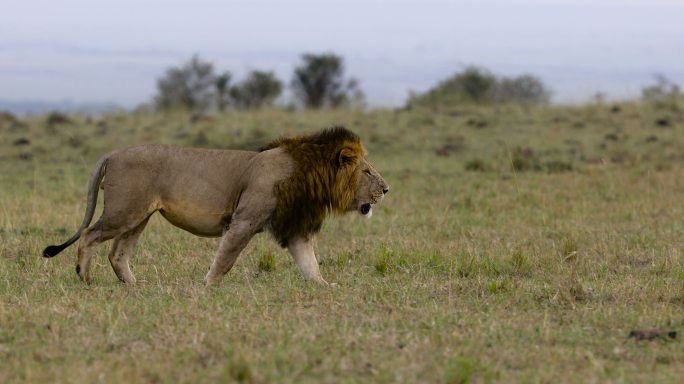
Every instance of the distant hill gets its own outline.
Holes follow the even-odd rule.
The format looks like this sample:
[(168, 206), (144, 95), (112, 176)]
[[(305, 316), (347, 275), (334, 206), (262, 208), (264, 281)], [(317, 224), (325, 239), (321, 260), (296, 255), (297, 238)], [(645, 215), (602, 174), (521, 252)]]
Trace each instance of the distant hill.
[(24, 100), (14, 101), (16, 100), (6, 100), (0, 99), (0, 111), (6, 111), (18, 115), (22, 115), (43, 114), (55, 111), (66, 113), (99, 114), (125, 109), (115, 103), (99, 102), (93, 102), (81, 103), (68, 100), (58, 101)]

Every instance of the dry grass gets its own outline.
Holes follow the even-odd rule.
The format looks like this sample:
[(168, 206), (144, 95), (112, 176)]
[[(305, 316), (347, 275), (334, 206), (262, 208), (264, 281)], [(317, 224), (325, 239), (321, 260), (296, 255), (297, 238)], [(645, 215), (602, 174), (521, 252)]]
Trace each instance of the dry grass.
[[(229, 114), (191, 124), (188, 116), (119, 115), (96, 120), (73, 116), (70, 123), (48, 124), (41, 117), (0, 125), (0, 382), (196, 382), (201, 381), (298, 382), (642, 381), (677, 382), (684, 374), (681, 340), (641, 342), (626, 338), (631, 330), (654, 327), (682, 331), (684, 298), (684, 207), (684, 116), (677, 105), (667, 109), (624, 103), (618, 110), (604, 105), (523, 110), (515, 108), (393, 111)], [(67, 238), (81, 221), (87, 176), (96, 159), (109, 149), (149, 142), (226, 147), (253, 148), (283, 133), (310, 131), (334, 124), (344, 124), (362, 135), (374, 163), (391, 185), (391, 192), (369, 221), (355, 215), (328, 221), (316, 243), (323, 276), (339, 286), (327, 289), (305, 283), (288, 257), (266, 234), (256, 237), (219, 288), (206, 289), (201, 282), (215, 252), (217, 240), (195, 238), (155, 217), (142, 237), (132, 266), (139, 283), (129, 287), (118, 283), (101, 246), (90, 287), (80, 282), (74, 272), (75, 247), (49, 261), (39, 256), (43, 246)], [(656, 123), (665, 115), (671, 123), (666, 128)]]

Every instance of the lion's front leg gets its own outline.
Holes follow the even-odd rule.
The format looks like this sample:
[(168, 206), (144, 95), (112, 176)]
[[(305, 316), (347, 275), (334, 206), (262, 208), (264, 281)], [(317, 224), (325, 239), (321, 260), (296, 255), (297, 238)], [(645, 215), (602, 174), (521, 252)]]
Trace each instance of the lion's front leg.
[(221, 239), (218, 252), (205, 278), (206, 285), (214, 285), (219, 284), (223, 277), (233, 266), (238, 256), (251, 239), (261, 228), (250, 221), (232, 221), (230, 227), (224, 234)]
[(313, 247), (313, 240), (309, 237), (298, 237), (288, 242), (288, 249), (305, 278), (324, 285), (330, 285), (322, 278), (319, 268), (318, 262), (315, 255)]

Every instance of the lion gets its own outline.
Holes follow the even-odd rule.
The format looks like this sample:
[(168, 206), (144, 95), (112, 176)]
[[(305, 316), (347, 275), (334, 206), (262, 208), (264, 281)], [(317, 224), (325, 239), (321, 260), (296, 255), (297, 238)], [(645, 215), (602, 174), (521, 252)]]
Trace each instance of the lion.
[[(198, 236), (221, 238), (218, 251), (205, 278), (206, 285), (217, 285), (234, 264), (238, 256), (254, 235), (265, 230), (271, 233), (280, 245), (288, 250), (305, 279), (328, 285), (321, 275), (313, 247), (313, 238), (328, 215), (356, 211), (367, 217), (372, 216), (372, 208), (389, 192), (389, 186), (366, 158), (367, 153), (357, 135), (343, 127), (333, 127), (308, 135), (277, 139), (258, 151), (201, 149), (158, 145), (145, 145), (112, 152), (99, 159), (89, 180), (86, 213), (80, 228), (73, 236), (61, 245), (50, 245), (43, 250), (43, 257), (53, 257), (80, 238), (76, 272), (85, 283), (91, 283), (90, 265), (95, 245), (114, 238), (108, 258), (119, 280), (130, 285), (137, 282), (128, 264), (135, 246), (151, 215), (158, 211), (170, 223)], [(104, 192), (104, 207), (101, 217), (91, 226), (100, 187)]]

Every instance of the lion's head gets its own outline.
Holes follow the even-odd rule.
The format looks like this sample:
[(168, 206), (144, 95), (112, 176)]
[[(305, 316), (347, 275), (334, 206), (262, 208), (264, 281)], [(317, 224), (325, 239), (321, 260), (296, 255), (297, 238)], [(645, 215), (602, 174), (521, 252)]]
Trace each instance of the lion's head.
[(289, 240), (297, 236), (307, 236), (320, 230), (323, 220), (331, 213), (342, 213), (352, 211), (357, 211), (369, 217), (372, 213), (372, 205), (379, 203), (389, 188), (383, 178), (366, 159), (366, 152), (357, 135), (342, 127), (335, 127), (310, 135), (279, 139), (267, 145), (263, 150), (281, 147), (294, 159), (296, 165), (292, 176), (275, 186), (275, 193), (278, 203), (270, 223), (270, 230), (282, 246), (287, 246)]
[(370, 218), (372, 215), (372, 206), (383, 200), (385, 194), (389, 191), (389, 186), (375, 168), (363, 157), (354, 173), (358, 180), (355, 196), (352, 204), (348, 210), (357, 210), (362, 214)]

